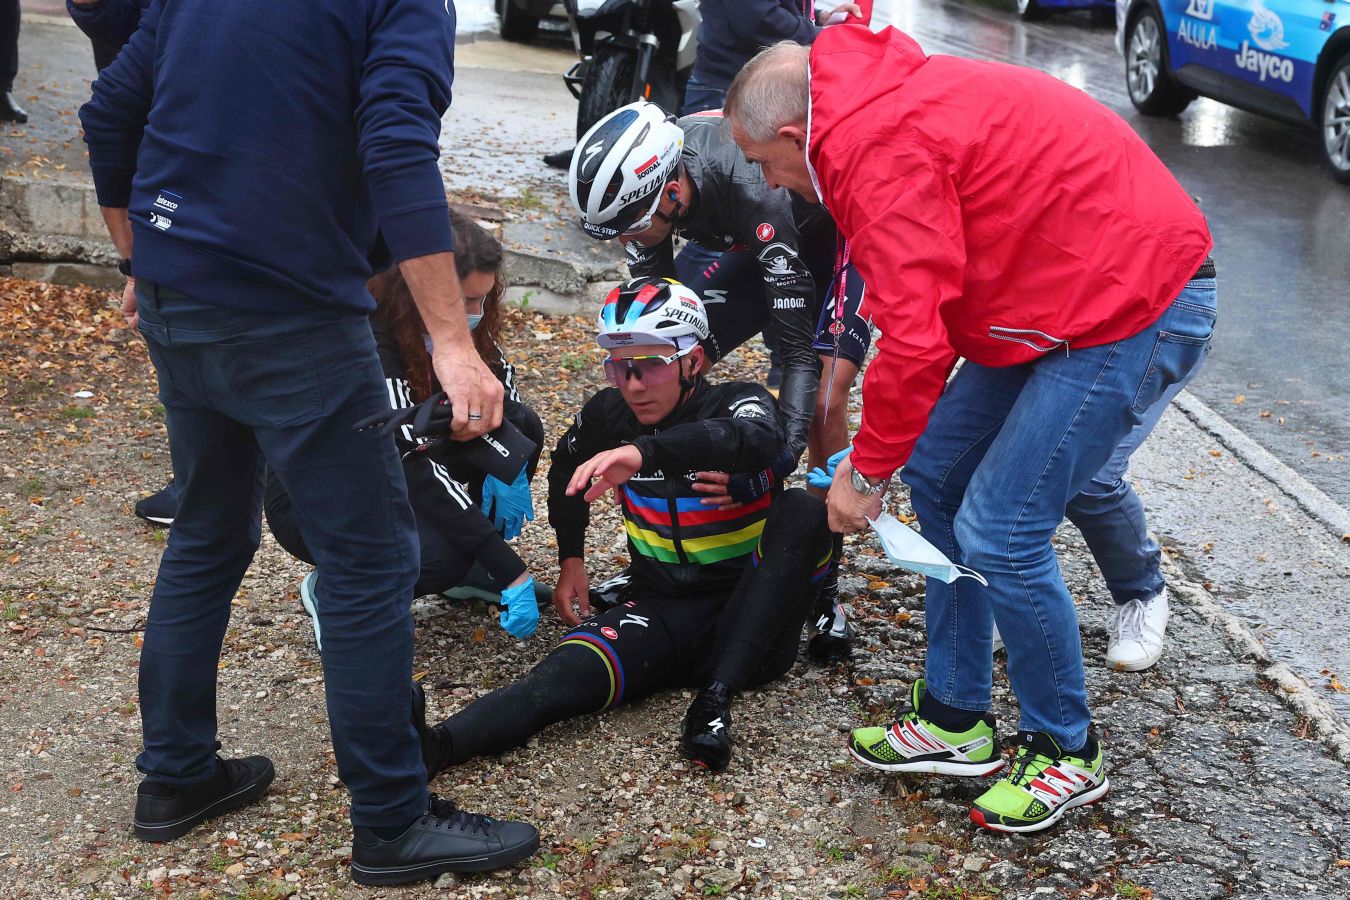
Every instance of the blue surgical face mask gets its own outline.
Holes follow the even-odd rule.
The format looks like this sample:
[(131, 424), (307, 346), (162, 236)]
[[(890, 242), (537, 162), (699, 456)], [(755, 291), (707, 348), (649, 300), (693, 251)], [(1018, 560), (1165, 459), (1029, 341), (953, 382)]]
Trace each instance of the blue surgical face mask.
[(477, 314), (471, 313), (467, 315), (468, 321), (468, 325), (471, 331), (477, 328), (483, 318), (482, 312)]

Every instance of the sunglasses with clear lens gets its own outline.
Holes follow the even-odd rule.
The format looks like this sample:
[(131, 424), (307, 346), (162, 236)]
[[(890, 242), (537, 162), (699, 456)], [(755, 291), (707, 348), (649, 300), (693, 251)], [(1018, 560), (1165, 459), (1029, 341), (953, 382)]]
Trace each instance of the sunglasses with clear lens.
[(634, 377), (650, 386), (669, 383), (678, 377), (679, 369), (672, 364), (693, 350), (693, 346), (669, 356), (651, 355), (619, 358), (609, 357), (604, 360), (603, 365), (606, 377), (610, 384), (616, 387), (622, 386), (629, 378)]

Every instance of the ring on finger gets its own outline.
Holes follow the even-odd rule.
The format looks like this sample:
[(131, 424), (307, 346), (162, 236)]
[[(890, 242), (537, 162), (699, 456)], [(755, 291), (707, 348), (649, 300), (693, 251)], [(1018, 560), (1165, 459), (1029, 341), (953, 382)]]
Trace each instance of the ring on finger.
[(470, 412), (467, 417), (470, 420), (482, 420), (482, 414), (478, 413)]

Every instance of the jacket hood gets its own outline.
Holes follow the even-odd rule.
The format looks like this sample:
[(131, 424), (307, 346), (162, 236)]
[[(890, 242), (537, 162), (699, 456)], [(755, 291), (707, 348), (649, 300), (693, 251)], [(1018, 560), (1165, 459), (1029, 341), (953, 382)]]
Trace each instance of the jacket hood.
[(837, 126), (855, 116), (864, 117), (850, 130), (856, 138), (864, 122), (868, 131), (883, 125), (890, 117), (883, 97), (904, 83), (929, 59), (913, 38), (891, 26), (875, 33), (861, 25), (841, 25), (823, 29), (812, 46), (810, 57), (810, 107), (808, 119), (808, 161), (814, 169), (819, 154)]

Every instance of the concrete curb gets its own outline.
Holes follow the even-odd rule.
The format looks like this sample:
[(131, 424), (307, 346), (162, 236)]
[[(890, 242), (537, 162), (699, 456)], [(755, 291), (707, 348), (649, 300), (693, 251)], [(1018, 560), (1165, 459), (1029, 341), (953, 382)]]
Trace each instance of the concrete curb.
[(1315, 486), (1220, 416), (1209, 406), (1188, 392), (1184, 391), (1176, 397), (1176, 406), (1197, 426), (1217, 439), (1246, 465), (1270, 480), (1290, 497), (1311, 516), (1340, 539), (1350, 534), (1350, 513)]
[(1275, 661), (1248, 625), (1238, 617), (1224, 609), (1200, 586), (1188, 580), (1178, 566), (1163, 558), (1169, 592), (1180, 597), (1217, 630), (1224, 641), (1240, 660), (1252, 662), (1259, 679), (1276, 688), (1275, 695), (1283, 704), (1309, 723), (1309, 729), (1332, 757), (1350, 766), (1350, 725), (1310, 686), (1285, 663)]

